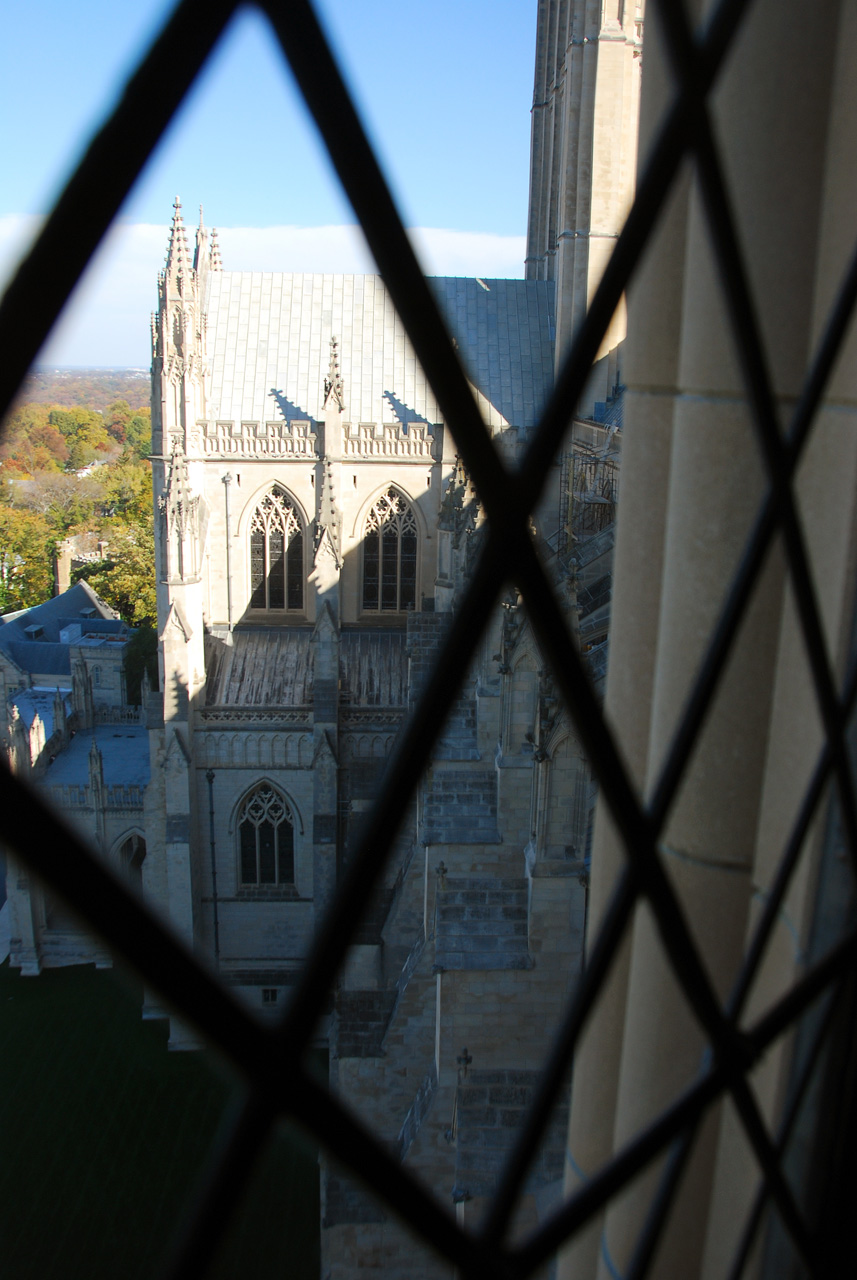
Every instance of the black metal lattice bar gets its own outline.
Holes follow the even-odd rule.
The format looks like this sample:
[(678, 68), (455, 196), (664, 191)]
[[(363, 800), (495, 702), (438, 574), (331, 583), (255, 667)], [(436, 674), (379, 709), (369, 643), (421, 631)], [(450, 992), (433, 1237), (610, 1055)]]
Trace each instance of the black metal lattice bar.
[[(781, 1169), (791, 1112), (773, 1142), (747, 1084), (749, 1071), (771, 1044), (794, 1026), (812, 1002), (854, 970), (857, 937), (850, 932), (746, 1032), (736, 1024), (828, 777), (835, 773), (852, 854), (857, 860), (857, 809), (844, 734), (857, 689), (853, 673), (838, 698), (790, 483), (857, 300), (857, 252), (847, 271), (785, 440), (779, 433), (751, 296), (707, 115), (707, 100), (751, 0), (721, 0), (703, 34), (692, 38), (679, 0), (659, 0), (662, 25), (674, 52), (677, 87), (639, 182), (637, 198), (518, 474), (511, 476), (495, 451), (332, 54), (307, 0), (285, 7), (269, 1), (261, 6), (273, 25), (487, 512), (488, 532), (476, 571), (326, 920), (322, 923), (294, 998), (278, 1030), (260, 1026), (19, 780), (0, 772), (2, 837), (237, 1066), (251, 1089), (176, 1256), (175, 1273), (201, 1272), (216, 1249), (213, 1222), (221, 1230), (277, 1114), (292, 1114), (429, 1243), (469, 1276), (526, 1277), (653, 1160), (673, 1148), (628, 1275), (648, 1275), (698, 1123), (708, 1105), (731, 1092), (763, 1172), (760, 1197), (774, 1196), (788, 1230), (812, 1267), (812, 1241)], [(499, 591), (511, 576), (524, 597), (529, 617), (630, 856), (592, 948), (586, 973), (560, 1027), (537, 1096), (479, 1237), (463, 1230), (305, 1069), (301, 1058), (347, 947), (349, 929), (371, 897), (394, 836)], [(680, 165), (695, 156), (769, 485), (651, 802), (644, 808), (632, 785), (528, 534), (527, 521), (575, 407), (604, 331), (651, 235)], [(777, 534), (783, 538), (826, 740), (730, 1002), (721, 1008), (656, 847), (770, 546)], [(710, 1041), (712, 1066), (521, 1247), (502, 1246), (503, 1233), (582, 1031), (641, 896), (649, 900), (677, 980)], [(234, 12), (234, 3), (182, 0), (132, 77), (117, 108), (94, 139), (0, 305), (0, 330), (8, 356), (0, 373), (0, 412), (4, 410), (141, 169)], [(829, 1024), (826, 1018), (812, 1052), (820, 1052)]]

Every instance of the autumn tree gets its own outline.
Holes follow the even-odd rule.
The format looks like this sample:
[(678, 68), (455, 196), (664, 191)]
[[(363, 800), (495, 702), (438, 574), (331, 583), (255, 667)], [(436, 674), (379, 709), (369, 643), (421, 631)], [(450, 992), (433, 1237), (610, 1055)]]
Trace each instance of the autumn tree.
[(97, 459), (110, 453), (115, 446), (104, 425), (103, 417), (100, 413), (82, 408), (61, 409), (55, 408), (49, 411), (49, 422), (59, 430), (65, 439), (69, 452), (68, 468), (77, 472)]
[(76, 576), (86, 579), (95, 591), (130, 624), (136, 626), (143, 624), (155, 625), (157, 616), (155, 573), (155, 555), (153, 522), (150, 517), (147, 521), (108, 521), (101, 526), (101, 535), (107, 544), (107, 559), (86, 567)]
[(7, 419), (3, 425), (3, 436), (0, 445), (0, 467), (5, 475), (25, 474), (31, 475), (39, 471), (61, 471), (69, 461), (69, 448), (61, 431), (49, 421), (49, 411), (47, 407), (39, 404), (25, 404), (18, 407)]
[(104, 410), (103, 419), (104, 425), (109, 435), (119, 443), (124, 444), (126, 437), (126, 429), (132, 415), (132, 410), (127, 400), (117, 399)]
[(118, 461), (99, 470), (97, 478), (101, 493), (101, 507), (105, 516), (123, 518), (152, 523), (152, 482), (150, 464), (139, 461), (134, 455), (126, 453)]
[(147, 408), (132, 414), (125, 428), (125, 441), (126, 449), (141, 459), (148, 458), (152, 447), (151, 422), (151, 411)]
[(3, 504), (0, 508), (0, 613), (30, 607), (47, 599), (53, 594), (53, 554), (55, 546), (55, 535), (47, 521), (36, 512), (19, 510)]
[(57, 536), (61, 536), (74, 526), (93, 522), (102, 501), (104, 490), (99, 478), (42, 472), (31, 477), (18, 479), (10, 487), (11, 502), (18, 507), (36, 512), (47, 520)]

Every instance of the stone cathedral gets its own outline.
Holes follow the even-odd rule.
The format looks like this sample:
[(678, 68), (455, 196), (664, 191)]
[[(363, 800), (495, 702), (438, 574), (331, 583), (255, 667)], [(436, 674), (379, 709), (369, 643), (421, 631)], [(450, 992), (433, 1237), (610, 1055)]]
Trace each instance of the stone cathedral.
[[(480, 504), (382, 282), (378, 277), (230, 273), (200, 219), (191, 251), (177, 200), (153, 328), (153, 462), (162, 672), (160, 693), (150, 695), (151, 772), (143, 882), (190, 944), (211, 956), (223, 976), (264, 1014), (286, 1001), (408, 711), (417, 696), (480, 543)], [(582, 750), (558, 703), (514, 591), (492, 617), (367, 918), (360, 921), (320, 1039), (330, 1050), (331, 1083), (431, 1181), (464, 1207), (488, 1192), (534, 1083), (547, 1037), (579, 968), (585, 908), (585, 856), (594, 792)], [(434, 287), (492, 437), (511, 465), (525, 446), (551, 386), (554, 360), (554, 285), (548, 280), (436, 279)], [(328, 1169), (323, 1179), (324, 1251), (328, 1260), (372, 1257), (380, 1228), (390, 1250), (393, 1230), (354, 1187)], [(575, 576), (556, 548), (568, 515), (559, 468), (534, 530), (570, 603)], [(564, 1120), (558, 1116), (553, 1139), (533, 1176), (532, 1199), (561, 1178)], [(490, 1086), (507, 1100), (501, 1111), (466, 1107)], [(591, 445), (607, 428), (579, 423), (576, 434)]]
[[(165, 915), (263, 1017), (282, 1009), (480, 548), (480, 502), (380, 277), (225, 271), (215, 235), (200, 220), (190, 243), (177, 199), (152, 324), (153, 458), (160, 674), (139, 712), (126, 706), (121, 674), (122, 626), (83, 585), (0, 628), (0, 674), (5, 682), (14, 768), (26, 770)], [(581, 965), (594, 786), (580, 744), (563, 710), (514, 589), (493, 612), (369, 911), (358, 925), (317, 1041), (329, 1050), (330, 1084), (463, 1219), (476, 1221), (527, 1106), (554, 1027)], [(619, 0), (566, 0), (539, 9), (527, 280), (437, 279), (431, 282), (491, 436), (510, 467), (521, 457), (551, 389), (556, 361), (588, 301), (631, 196), (641, 15)], [(621, 425), (622, 316), (618, 316), (533, 523), (536, 537), (598, 686), (605, 671), (613, 518)], [(322, 1274), (443, 1275), (354, 1184), (322, 1165)], [(32, 974), (51, 964), (107, 960), (26, 878), (9, 876), (13, 962)], [(567, 1116), (560, 1107), (530, 1177), (520, 1225), (548, 1211), (562, 1184)], [(172, 1020), (171, 1047), (193, 1048), (192, 1033)], [(151, 998), (144, 1014), (164, 1014)]]

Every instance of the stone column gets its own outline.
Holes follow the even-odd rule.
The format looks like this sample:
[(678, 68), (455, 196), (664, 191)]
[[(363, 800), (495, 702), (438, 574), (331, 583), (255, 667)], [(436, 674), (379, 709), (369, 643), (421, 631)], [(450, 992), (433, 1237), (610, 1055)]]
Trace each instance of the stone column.
[[(622, 466), (622, 501), (618, 511), (609, 667), (605, 711), (641, 795), (646, 778), (653, 684), (657, 646), (672, 435), (673, 394), (664, 389), (676, 386), (683, 276), (676, 268), (676, 254), (683, 244), (688, 192), (683, 182), (673, 198), (629, 298), (632, 341), (628, 353), (628, 384)], [(631, 946), (627, 934), (579, 1046), (574, 1065), (572, 1107), (565, 1175), (565, 1195), (570, 1195), (586, 1183), (611, 1156)], [(601, 799), (596, 816), (588, 909), (587, 952), (591, 953), (608, 904), (627, 858), (605, 802)], [(600, 1215), (560, 1257), (559, 1280), (596, 1275), (603, 1222)], [(641, 154), (659, 119), (666, 99), (660, 76), (646, 84), (641, 107)], [(644, 322), (654, 290), (658, 295), (660, 326)], [(656, 67), (661, 58), (656, 42), (646, 59)]]
[[(848, 52), (857, 36), (857, 9), (844, 4), (838, 22), (824, 23), (807, 51), (805, 98), (794, 106), (806, 135), (792, 143), (811, 172), (793, 176), (821, 195), (820, 214), (807, 229), (808, 258), (816, 264), (811, 298), (805, 298), (806, 314), (812, 317), (811, 349), (815, 349), (853, 247), (857, 213), (857, 176), (850, 161), (857, 138), (857, 89)], [(797, 496), (829, 654), (840, 683), (852, 640), (854, 583), (857, 578), (857, 344), (853, 333), (835, 374), (798, 471)], [(757, 924), (822, 746), (822, 727), (794, 600), (787, 592), (780, 629), (769, 738), (754, 857), (752, 906), (747, 943)], [(822, 804), (803, 850), (747, 1005), (749, 1018), (759, 1015), (802, 974), (812, 925), (826, 805)], [(757, 1164), (731, 1106), (723, 1110), (702, 1274), (706, 1280), (722, 1275), (736, 1248), (743, 1219), (759, 1181)], [(753, 1077), (753, 1087), (772, 1126), (782, 1103), (791, 1064), (791, 1037), (786, 1037), (774, 1046)]]
[[(698, 191), (686, 200), (679, 190), (671, 207), (672, 226), (649, 253), (632, 298), (631, 393), (625, 449), (608, 698), (635, 776), (645, 767), (647, 792), (652, 793), (766, 486)], [(726, 69), (716, 97), (724, 160), (783, 417), (798, 387), (809, 349), (821, 158), (825, 149), (825, 80), (832, 39), (803, 2), (785, 25), (774, 0), (761, 0)], [(768, 744), (782, 613), (782, 564), (777, 550), (770, 555), (665, 832), (662, 856), (718, 996), (725, 999), (742, 957)], [(634, 923), (618, 1071), (615, 1075), (621, 963), (576, 1065), (571, 1156), (607, 1155), (597, 1130), (612, 1129), (612, 1148), (619, 1149), (653, 1119), (697, 1073), (705, 1040), (665, 959), (664, 949), (650, 912), (642, 906)], [(702, 1126), (654, 1266), (658, 1275), (699, 1275), (717, 1142), (717, 1115)], [(604, 1277), (627, 1268), (658, 1178), (658, 1165), (635, 1182), (608, 1210), (602, 1256), (594, 1270), (597, 1240), (582, 1238), (580, 1266), (565, 1275)], [(656, 32), (647, 29), (644, 117), (669, 94)], [(597, 845), (600, 865), (593, 870), (593, 917), (602, 909), (604, 880), (609, 880), (608, 825), (601, 819)], [(648, 586), (659, 601), (659, 620), (647, 617), (640, 584), (647, 576), (633, 544), (638, 538), (653, 557)], [(635, 616), (642, 651), (632, 654)], [(665, 525), (660, 506), (667, 476)], [(663, 560), (658, 559), (659, 538), (665, 528)], [(599, 1074), (595, 1043), (606, 1068)], [(648, 720), (648, 744), (640, 739)]]

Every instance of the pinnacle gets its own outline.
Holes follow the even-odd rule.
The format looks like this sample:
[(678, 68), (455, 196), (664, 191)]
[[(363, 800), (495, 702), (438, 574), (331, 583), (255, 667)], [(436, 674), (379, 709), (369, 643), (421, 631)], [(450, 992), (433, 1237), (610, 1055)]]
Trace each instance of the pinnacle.
[(174, 211), (166, 262), (166, 268), (168, 273), (174, 270), (179, 273), (186, 271), (189, 265), (188, 250), (185, 227), (183, 219), (180, 198), (176, 196), (174, 204)]

